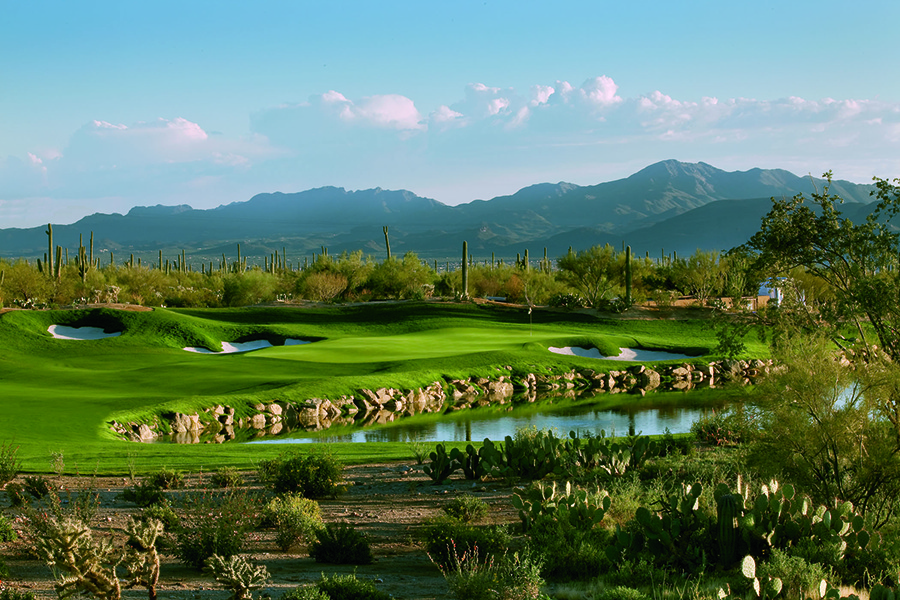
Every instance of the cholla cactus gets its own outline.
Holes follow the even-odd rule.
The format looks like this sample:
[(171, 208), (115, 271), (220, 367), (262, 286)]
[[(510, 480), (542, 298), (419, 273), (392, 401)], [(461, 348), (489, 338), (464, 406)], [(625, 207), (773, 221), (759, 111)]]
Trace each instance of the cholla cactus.
[(129, 538), (124, 558), (125, 566), (128, 572), (128, 579), (123, 587), (127, 589), (137, 586), (147, 587), (149, 600), (157, 600), (156, 586), (159, 578), (160, 560), (156, 547), (157, 538), (163, 533), (164, 528), (162, 522), (156, 519), (150, 519), (146, 521), (139, 521), (131, 518), (126, 528)]
[(244, 557), (235, 554), (226, 559), (218, 555), (213, 555), (206, 561), (207, 567), (213, 574), (216, 580), (232, 591), (231, 600), (252, 600), (252, 590), (260, 588), (265, 585), (269, 578), (269, 574), (265, 566), (254, 566)]
[(55, 588), (59, 598), (63, 599), (83, 593), (87, 593), (105, 600), (119, 600), (121, 596), (121, 588), (114, 569), (123, 559), (122, 551), (113, 547), (110, 540), (95, 541), (90, 527), (79, 520), (69, 517), (60, 519), (47, 519), (42, 525), (39, 537), (36, 542), (36, 551), (50, 567), (59, 572)]

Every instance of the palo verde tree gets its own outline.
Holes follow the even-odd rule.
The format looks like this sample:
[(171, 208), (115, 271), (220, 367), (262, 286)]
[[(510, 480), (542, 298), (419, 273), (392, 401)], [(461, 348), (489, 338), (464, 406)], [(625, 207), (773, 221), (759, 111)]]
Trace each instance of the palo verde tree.
[[(845, 350), (857, 345), (865, 355), (871, 355), (874, 339), (894, 362), (900, 361), (900, 271), (898, 267), (898, 234), (891, 230), (888, 223), (900, 210), (900, 181), (876, 180), (878, 204), (862, 224), (856, 224), (844, 217), (838, 206), (843, 200), (831, 194), (828, 185), (812, 194), (808, 202), (801, 194), (789, 199), (773, 199), (773, 207), (762, 221), (761, 228), (745, 246), (757, 255), (755, 268), (773, 278), (787, 274), (791, 269), (802, 267), (808, 274), (825, 282), (833, 291), (833, 300), (814, 308), (807, 306), (794, 313), (806, 329), (814, 330), (828, 324), (833, 341)], [(856, 331), (856, 340), (847, 339), (841, 332), (841, 323), (852, 323)], [(824, 176), (830, 185), (832, 175), (829, 171)]]
[[(816, 302), (798, 296), (777, 309), (772, 323), (782, 332), (773, 339), (773, 355), (784, 366), (772, 381), (762, 405), (763, 425), (758, 443), (760, 464), (779, 465), (787, 476), (801, 484), (820, 500), (846, 499), (881, 520), (900, 507), (900, 337), (900, 272), (898, 268), (898, 235), (887, 225), (900, 209), (900, 181), (877, 180), (877, 205), (863, 223), (855, 224), (838, 210), (841, 199), (829, 193), (829, 186), (812, 194), (809, 202), (801, 196), (773, 201), (773, 207), (763, 220), (760, 231), (744, 246), (756, 254), (756, 267), (771, 278), (782, 277), (799, 268), (805, 277), (821, 281), (830, 293), (820, 295)], [(830, 184), (831, 173), (824, 174)]]
[(619, 267), (614, 249), (608, 244), (604, 246), (596, 245), (586, 250), (575, 252), (571, 250), (557, 260), (557, 265), (561, 273), (561, 277), (570, 285), (577, 290), (590, 306), (598, 307), (605, 301), (612, 299), (619, 291), (619, 283), (622, 279), (619, 275)]

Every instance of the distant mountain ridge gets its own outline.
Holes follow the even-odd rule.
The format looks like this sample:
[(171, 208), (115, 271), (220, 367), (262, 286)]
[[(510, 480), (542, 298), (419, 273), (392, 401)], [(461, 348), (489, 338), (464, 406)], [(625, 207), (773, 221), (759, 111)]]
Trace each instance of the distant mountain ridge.
[[(464, 239), (473, 253), (510, 257), (528, 247), (535, 257), (547, 246), (550, 256), (557, 256), (569, 247), (584, 248), (597, 243), (630, 244), (637, 252), (657, 255), (663, 249), (690, 252), (697, 248), (725, 249), (742, 243), (759, 228), (759, 218), (769, 210), (769, 198), (810, 193), (825, 186), (825, 180), (798, 176), (780, 169), (727, 172), (705, 163), (687, 163), (669, 159), (647, 167), (626, 178), (590, 186), (562, 182), (534, 184), (509, 195), (452, 206), (402, 190), (369, 189), (351, 192), (339, 187), (324, 187), (293, 193), (263, 193), (246, 200), (200, 211), (187, 205), (135, 207), (126, 214), (92, 214), (71, 225), (55, 225), (55, 243), (76, 249), (79, 235), (94, 232), (96, 248), (154, 258), (159, 250), (166, 252), (184, 249), (198, 262), (220, 257), (223, 250), (240, 241), (262, 255), (285, 249), (298, 258), (327, 246), (331, 254), (361, 249), (367, 253), (384, 252), (383, 225), (388, 225), (394, 254), (414, 251), (424, 258), (455, 258)], [(0, 256), (42, 256), (47, 249), (43, 226), (29, 229), (0, 229)], [(830, 190), (844, 199), (846, 206), (869, 204), (874, 186), (834, 180)]]

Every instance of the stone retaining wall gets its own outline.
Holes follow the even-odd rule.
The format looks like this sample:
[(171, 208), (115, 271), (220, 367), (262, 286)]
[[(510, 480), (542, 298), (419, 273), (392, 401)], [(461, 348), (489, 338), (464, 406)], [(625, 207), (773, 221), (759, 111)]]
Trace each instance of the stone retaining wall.
[(277, 435), (290, 430), (321, 431), (335, 425), (366, 425), (383, 424), (414, 414), (449, 412), (478, 407), (536, 401), (540, 394), (553, 393), (574, 399), (582, 395), (595, 395), (601, 393), (629, 393), (643, 395), (656, 389), (685, 390), (700, 387), (714, 387), (717, 381), (737, 382), (746, 385), (772, 368), (771, 361), (751, 360), (747, 361), (718, 361), (702, 366), (686, 363), (679, 365), (631, 366), (625, 369), (605, 372), (583, 369), (552, 375), (528, 374), (520, 379), (506, 374), (493, 379), (473, 378), (436, 381), (427, 387), (405, 390), (391, 388), (359, 389), (352, 395), (344, 395), (336, 399), (314, 398), (299, 402), (276, 401), (253, 406), (250, 416), (236, 417), (236, 408), (219, 405), (194, 414), (172, 413), (162, 414), (155, 423), (110, 423), (112, 430), (124, 439), (139, 442), (157, 441), (163, 435), (178, 443), (200, 443), (221, 443), (234, 438), (236, 429), (250, 429), (258, 437)]

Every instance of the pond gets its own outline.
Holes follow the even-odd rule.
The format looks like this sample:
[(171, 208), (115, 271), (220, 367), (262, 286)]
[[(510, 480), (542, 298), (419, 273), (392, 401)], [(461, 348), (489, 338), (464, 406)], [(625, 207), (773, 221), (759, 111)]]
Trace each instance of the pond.
[[(447, 414), (424, 415), (406, 418), (390, 424), (360, 428), (332, 428), (322, 433), (299, 433), (247, 442), (251, 444), (288, 444), (354, 442), (403, 442), (415, 440), (424, 442), (501, 440), (523, 428), (551, 429), (564, 436), (573, 430), (580, 433), (600, 434), (603, 430), (607, 435), (683, 433), (689, 432), (691, 425), (703, 416), (739, 400), (741, 396), (732, 392), (708, 390), (683, 393), (659, 393), (659, 400), (635, 397), (634, 402), (614, 408), (583, 399), (575, 403), (546, 401), (514, 407), (504, 406), (473, 409)], [(600, 396), (604, 401), (608, 402), (610, 396)]]

